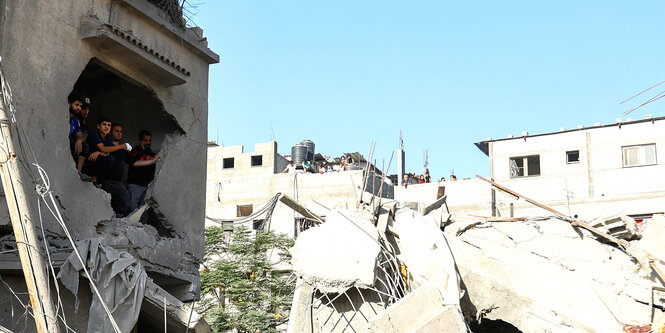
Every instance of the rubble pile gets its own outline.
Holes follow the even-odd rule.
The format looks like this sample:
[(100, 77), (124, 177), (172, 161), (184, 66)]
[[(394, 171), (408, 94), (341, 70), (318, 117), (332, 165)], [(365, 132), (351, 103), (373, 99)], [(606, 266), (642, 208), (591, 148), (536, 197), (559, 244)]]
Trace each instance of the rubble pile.
[(396, 202), (371, 204), (356, 210), (331, 210), (322, 225), (303, 232), (292, 250), (294, 270), (300, 278), (289, 323), (289, 332), (467, 332), (473, 329), (480, 331), (523, 332), (657, 332), (665, 326), (665, 290), (662, 279), (665, 263), (658, 258), (665, 258), (665, 215), (655, 215), (640, 226), (629, 216), (616, 216), (592, 225), (581, 225), (582, 221), (553, 217), (467, 221), (455, 221), (447, 210), (445, 199), (419, 211)]
[(651, 323), (650, 314), (651, 280), (640, 274), (640, 266), (633, 258), (621, 250), (598, 241), (586, 233), (579, 233), (568, 222), (555, 218), (540, 220), (528, 220), (524, 222), (492, 222), (483, 224), (456, 236), (457, 231), (465, 226), (455, 222), (445, 228), (445, 232), (455, 257), (457, 265), (468, 292), (470, 304), (464, 307), (465, 315), (479, 321), (485, 318), (506, 321), (525, 332), (551, 331), (622, 332), (624, 324), (643, 325)]

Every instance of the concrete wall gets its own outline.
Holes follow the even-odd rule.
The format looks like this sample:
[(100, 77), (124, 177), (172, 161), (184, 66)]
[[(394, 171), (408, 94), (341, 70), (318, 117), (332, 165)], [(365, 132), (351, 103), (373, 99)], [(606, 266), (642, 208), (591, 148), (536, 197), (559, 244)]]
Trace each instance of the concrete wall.
[[(67, 135), (67, 98), (83, 70), (93, 59), (132, 84), (139, 90), (151, 95), (162, 114), (159, 122), (167, 123), (156, 139), (162, 158), (157, 165), (156, 178), (148, 189), (147, 198), (160, 222), (173, 230), (169, 237), (173, 248), (149, 249), (139, 259), (149, 263), (155, 252), (172, 253), (169, 265), (160, 260), (158, 273), (167, 277), (182, 267), (188, 267), (187, 271), (176, 273), (187, 275), (188, 291), (178, 295), (181, 299), (192, 299), (198, 296), (198, 265), (203, 255), (207, 126), (208, 66), (219, 58), (207, 48), (205, 41), (189, 30), (182, 30), (165, 21), (166, 15), (145, 0), (75, 0), (63, 1), (35, 0), (31, 1), (0, 1), (1, 20), (0, 51), (4, 72), (13, 92), (18, 119), (25, 131), (22, 144), (32, 148), (39, 163), (49, 174), (51, 191), (55, 194), (69, 229), (77, 240), (98, 236), (98, 225), (114, 219), (107, 193), (79, 180), (69, 150)], [(139, 107), (134, 117), (120, 111), (125, 103), (132, 105), (131, 95), (117, 94), (115, 100), (93, 101), (93, 106), (106, 111), (111, 118), (122, 117), (126, 127), (135, 119), (140, 123), (146, 117)], [(45, 228), (57, 238), (64, 234), (51, 216), (45, 216)], [(36, 216), (37, 196), (31, 181), (26, 181), (26, 190)], [(103, 30), (107, 33), (91, 38), (83, 38)], [(127, 236), (119, 233), (114, 237), (121, 238)], [(7, 215), (3, 207), (0, 217)]]
[(444, 189), (444, 193), (447, 197), (446, 201), (451, 212), (457, 214), (471, 214), (485, 216), (491, 215), (491, 198), (490, 185), (478, 179), (468, 179), (466, 180), (429, 183), (421, 184), (413, 184), (406, 187), (403, 186), (395, 187), (395, 199), (399, 201), (412, 202), (417, 202), (426, 205), (431, 203), (437, 200), (440, 187)]
[[(278, 193), (283, 193), (295, 199), (315, 213), (326, 216), (327, 209), (318, 204), (320, 203), (328, 208), (341, 207), (355, 207), (362, 190), (362, 170), (326, 173), (322, 174), (286, 174), (282, 173), (272, 174), (259, 169), (255, 169), (221, 170), (221, 156), (239, 156), (244, 158), (252, 153), (242, 154), (241, 148), (227, 147), (210, 147), (209, 152), (208, 165), (208, 194), (206, 210), (206, 216), (217, 219), (229, 219), (237, 217), (237, 205), (252, 205), (254, 213), (265, 205)], [(271, 229), (294, 237), (294, 211), (278, 201), (272, 216)], [(382, 192), (382, 197), (393, 198), (393, 189), (392, 185), (385, 184), (381, 190), (381, 177), (368, 177), (366, 191), (372, 193)]]

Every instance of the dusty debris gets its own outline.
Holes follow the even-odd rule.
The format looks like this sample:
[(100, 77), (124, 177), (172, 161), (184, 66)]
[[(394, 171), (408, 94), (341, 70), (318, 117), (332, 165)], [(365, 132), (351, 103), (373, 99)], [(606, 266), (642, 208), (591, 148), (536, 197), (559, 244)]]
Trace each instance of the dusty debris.
[(439, 228), (439, 224), (432, 215), (424, 216), (410, 209), (399, 209), (396, 214), (394, 225), (400, 240), (400, 259), (405, 262), (410, 272), (414, 277), (414, 281), (419, 284), (430, 283), (438, 288), (446, 304), (459, 304), (461, 294), (457, 272), (455, 268), (455, 261), (445, 238)]
[(322, 292), (329, 293), (341, 293), (354, 286), (363, 288), (374, 286), (380, 250), (379, 235), (371, 221), (372, 216), (362, 211), (339, 210), (341, 211), (332, 210), (326, 217), (326, 222), (319, 227), (308, 229), (300, 235), (291, 251), (292, 257), (293, 270), (307, 282)]
[(641, 325), (651, 323), (649, 304), (651, 281), (638, 273), (639, 265), (625, 252), (579, 233), (568, 222), (553, 218), (541, 221), (487, 223), (481, 228), (474, 228), (455, 238), (455, 233), (459, 228), (454, 223), (445, 232), (469, 296), (469, 304), (463, 304), (463, 310), (467, 315), (503, 320), (526, 332), (547, 331), (621, 332), (624, 324)]
[(445, 201), (440, 201), (437, 208), (427, 210), (431, 213), (425, 216), (409, 208), (398, 208), (394, 202), (365, 207), (354, 210), (331, 210), (323, 223), (302, 233), (292, 250), (294, 271), (301, 277), (300, 288), (294, 295), (293, 308), (297, 309), (290, 317), (288, 331), (321, 332), (369, 331), (378, 332), (437, 332), (446, 327), (452, 332), (466, 332), (466, 323), (461, 315), (459, 278), (455, 266), (455, 262), (440, 227), (440, 207)]
[(436, 288), (427, 284), (419, 287), (371, 319), (369, 323), (369, 328), (371, 332), (397, 333), (405, 332), (467, 332), (466, 325), (457, 306), (444, 306), (445, 302)]

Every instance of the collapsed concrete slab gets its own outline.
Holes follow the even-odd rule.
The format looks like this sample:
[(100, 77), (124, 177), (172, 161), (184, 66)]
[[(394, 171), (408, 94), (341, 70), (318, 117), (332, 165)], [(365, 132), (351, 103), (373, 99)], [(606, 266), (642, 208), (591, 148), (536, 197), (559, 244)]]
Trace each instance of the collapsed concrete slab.
[(651, 309), (649, 305), (651, 281), (638, 273), (640, 266), (628, 255), (620, 250), (579, 233), (567, 222), (552, 218), (541, 220), (528, 220), (524, 222), (502, 222), (481, 224), (455, 237), (456, 232), (465, 227), (459, 223), (450, 224), (445, 231), (463, 281), (467, 288), (470, 304), (461, 304), (465, 315), (479, 319), (486, 318), (503, 320), (526, 332), (547, 331), (622, 332), (624, 324), (649, 324)]
[(371, 319), (369, 323), (369, 331), (374, 332), (394, 333), (411, 332), (467, 332), (466, 326), (458, 308), (454, 306), (444, 306), (445, 302), (438, 290), (439, 289), (426, 284), (419, 287)]
[(399, 236), (401, 254), (397, 257), (404, 262), (418, 284), (429, 283), (438, 289), (446, 304), (458, 305), (461, 295), (458, 275), (455, 266), (455, 261), (445, 237), (439, 228), (440, 221), (436, 219), (434, 213), (424, 216), (410, 209), (401, 209), (397, 211), (393, 225)]
[(374, 286), (380, 251), (379, 234), (371, 221), (372, 215), (363, 211), (333, 210), (326, 216), (326, 222), (319, 227), (309, 229), (301, 234), (291, 250), (293, 269), (296, 274), (302, 277), (304, 281), (324, 293), (341, 293), (352, 287), (366, 288)]

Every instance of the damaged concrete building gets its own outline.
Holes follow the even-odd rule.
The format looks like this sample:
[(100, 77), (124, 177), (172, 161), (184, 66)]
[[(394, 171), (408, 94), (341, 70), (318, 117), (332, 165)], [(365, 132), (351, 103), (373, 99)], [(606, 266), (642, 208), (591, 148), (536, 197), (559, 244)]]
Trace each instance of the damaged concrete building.
[(557, 332), (662, 332), (665, 328), (665, 224), (662, 167), (655, 158), (663, 143), (663, 118), (649, 118), (643, 120), (537, 135), (486, 141), (477, 144), (483, 152), (490, 152), (491, 174), (496, 182), (484, 178), (394, 187), (395, 200), (367, 201), (358, 210), (331, 209), (322, 213), (327, 219), (299, 235), (292, 250), (294, 271), (298, 277), (289, 324), (289, 332)]
[[(168, 329), (184, 330), (188, 324), (182, 303), (199, 299), (199, 265), (203, 257), (207, 129), (208, 65), (219, 62), (219, 56), (210, 50), (200, 28), (186, 26), (178, 1), (124, 0), (33, 1), (0, 1), (0, 52), (2, 69), (12, 92), (12, 101), (18, 126), (12, 125), (18, 138), (19, 158), (26, 167), (22, 171), (27, 201), (38, 226), (43, 233), (56, 271), (73, 250), (56, 218), (49, 214), (35, 189), (35, 184), (40, 184), (54, 197), (65, 224), (74, 239), (80, 241), (97, 239), (99, 247), (117, 251), (134, 259), (146, 273), (145, 296), (138, 320), (132, 326), (134, 331), (147, 332), (164, 328), (164, 306), (169, 308)], [(73, 90), (90, 97), (93, 125), (102, 114), (124, 125), (125, 141), (135, 143), (140, 128), (152, 131), (153, 148), (160, 156), (154, 180), (148, 187), (145, 205), (128, 218), (115, 218), (110, 205), (110, 195), (90, 183), (80, 181), (70, 154), (67, 136), (67, 97)], [(0, 203), (0, 228), (2, 236), (0, 303), (0, 325), (19, 331), (35, 331), (30, 317), (22, 317), (21, 303), (29, 304), (4, 199)], [(95, 298), (82, 277), (77, 297), (60, 287), (60, 293), (69, 327), (82, 333), (89, 325), (87, 309)], [(41, 184), (36, 166), (30, 163), (36, 163), (47, 173), (50, 184)], [(75, 314), (72, 304), (79, 303), (79, 312)], [(198, 323), (192, 320), (190, 330)]]

